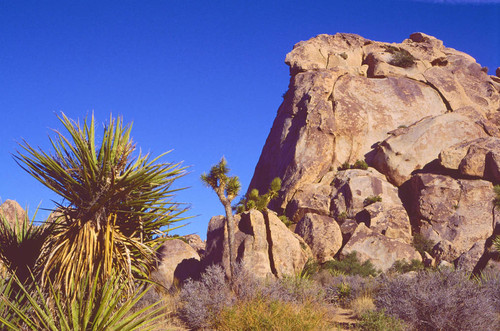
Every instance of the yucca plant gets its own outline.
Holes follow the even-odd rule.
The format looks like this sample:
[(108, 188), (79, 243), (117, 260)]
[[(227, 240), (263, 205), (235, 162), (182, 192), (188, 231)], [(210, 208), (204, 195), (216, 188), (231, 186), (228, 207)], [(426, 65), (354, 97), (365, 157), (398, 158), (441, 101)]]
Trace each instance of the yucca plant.
[(155, 251), (164, 239), (164, 228), (184, 219), (180, 215), (186, 210), (172, 200), (176, 191), (171, 184), (186, 173), (180, 163), (160, 163), (159, 159), (169, 152), (154, 158), (140, 152), (134, 157), (135, 145), (131, 138), (132, 124), (124, 126), (123, 119), (110, 117), (108, 125), (104, 127), (102, 141), (96, 144), (95, 124), (93, 114), (89, 123), (85, 119), (83, 125), (68, 118), (62, 113), (59, 119), (68, 133), (68, 137), (57, 131), (55, 139), (49, 138), (54, 151), (50, 153), (35, 149), (25, 141), (20, 145), (23, 149), (15, 157), (20, 166), (43, 184), (62, 197), (64, 202), (57, 203), (58, 216), (53, 223), (54, 227), (38, 265), (42, 268), (35, 271), (41, 275), (43, 285), (47, 285), (49, 280), (56, 289), (62, 289), (68, 296), (73, 289), (78, 292), (78, 280), (89, 274), (93, 275), (100, 269), (98, 281), (103, 285), (113, 270), (119, 270), (130, 292), (134, 288), (134, 278), (146, 278), (155, 264)]
[(0, 330), (49, 330), (53, 331), (116, 330), (153, 330), (155, 322), (162, 317), (163, 308), (160, 300), (139, 310), (135, 310), (136, 304), (151, 288), (150, 287), (134, 296), (128, 295), (126, 284), (122, 284), (120, 274), (112, 273), (105, 282), (101, 285), (97, 275), (91, 278), (88, 274), (84, 279), (74, 279), (71, 285), (75, 291), (77, 282), (81, 282), (74, 298), (65, 297), (60, 291), (56, 290), (49, 280), (48, 292), (36, 285), (32, 290), (25, 287), (18, 279), (14, 278), (26, 300), (23, 304), (16, 300), (10, 300), (5, 296), (0, 296), (0, 307), (4, 306), (10, 315), (0, 315)]
[(6, 277), (10, 278), (11, 275), (15, 275), (23, 284), (30, 279), (30, 275), (33, 271), (41, 254), (43, 246), (52, 232), (53, 227), (50, 223), (45, 226), (38, 226), (34, 225), (34, 221), (36, 213), (30, 221), (27, 216), (23, 219), (19, 220), (16, 214), (16, 220), (11, 223), (4, 217), (0, 213), (0, 261), (4, 266), (6, 270)]

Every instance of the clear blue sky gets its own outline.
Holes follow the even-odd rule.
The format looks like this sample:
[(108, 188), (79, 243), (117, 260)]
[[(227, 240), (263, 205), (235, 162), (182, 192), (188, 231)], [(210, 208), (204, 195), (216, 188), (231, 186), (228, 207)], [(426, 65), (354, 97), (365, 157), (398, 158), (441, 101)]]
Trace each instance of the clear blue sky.
[[(13, 199), (33, 211), (41, 201), (41, 208), (53, 208), (52, 200), (61, 200), (22, 170), (13, 160), (18, 141), (25, 139), (31, 144), (49, 150), (48, 137), (52, 128), (62, 128), (55, 115), (62, 111), (73, 119), (82, 119), (93, 111), (98, 122), (107, 121), (110, 113), (123, 116), (126, 122), (134, 122), (132, 134), (138, 146), (154, 155), (173, 149), (165, 161), (184, 161), (191, 172), (176, 184), (191, 187), (178, 194), (177, 200), (191, 204), (190, 215), (198, 215), (178, 234), (197, 233), (204, 239), (209, 218), (224, 212), (214, 193), (200, 183), (199, 176), (224, 155), (232, 168), (232, 173), (239, 176), (245, 192), (289, 80), (288, 68), (284, 63), (285, 56), (297, 42), (325, 33), (350, 32), (378, 41), (401, 42), (414, 32), (421, 31), (443, 40), (445, 45), (469, 53), (482, 65), (490, 68), (490, 75), (500, 64), (500, 1), (492, 1), (204, 1), (44, 1), (0, 0), (0, 109), (1, 113), (0, 146), (0, 200)], [(48, 213), (40, 212), (36, 220), (41, 221)]]

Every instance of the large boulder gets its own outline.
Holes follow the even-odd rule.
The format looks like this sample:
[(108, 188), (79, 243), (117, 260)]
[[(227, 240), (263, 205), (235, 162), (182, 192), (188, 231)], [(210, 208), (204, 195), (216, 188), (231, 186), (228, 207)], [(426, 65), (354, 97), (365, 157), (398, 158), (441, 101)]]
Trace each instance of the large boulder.
[(13, 226), (22, 222), (27, 218), (27, 215), (23, 208), (19, 204), (19, 203), (13, 200), (7, 200), (2, 204), (0, 206), (0, 216), (8, 222), (12, 226)]
[(413, 176), (409, 183), (409, 202), (414, 223), (425, 238), (434, 241), (439, 247), (441, 258), (450, 262), (471, 249), (476, 242), (489, 238), (493, 233), (495, 222), (493, 203), (494, 197), (493, 186), (490, 182), (482, 180), (475, 180), (455, 179), (447, 176), (432, 174), (418, 174)]
[(441, 165), (448, 169), (458, 171), (460, 175), (465, 176), (477, 177), (493, 181), (497, 183), (500, 182), (500, 138), (492, 137), (486, 137), (466, 141), (454, 145), (445, 149), (439, 154), (439, 158)]
[[(263, 278), (272, 276), (281, 278), (286, 275), (291, 275), (301, 271), (308, 259), (312, 257), (311, 250), (302, 238), (289, 230), (283, 222), (272, 212), (252, 210), (234, 216), (236, 228), (234, 242), (237, 254), (237, 262), (241, 263), (244, 268), (251, 268), (251, 272), (257, 277)], [(204, 265), (219, 264), (229, 271), (229, 251), (225, 218), (217, 215), (210, 220), (207, 236), (206, 254), (204, 260)]]
[[(389, 177), (390, 181), (398, 185), (409, 178), (411, 174), (437, 158), (441, 150), (453, 144), (491, 135), (500, 137), (498, 127), (500, 123), (500, 84), (485, 72), (470, 55), (444, 46), (442, 41), (422, 33), (415, 33), (401, 43), (388, 43), (372, 41), (353, 34), (322, 35), (296, 44), (286, 58), (291, 76), (289, 87), (262, 152), (249, 188), (265, 191), (274, 177), (281, 177), (282, 183), (281, 196), (270, 204), (271, 209), (302, 208), (305, 212), (297, 216), (296, 222), (308, 211), (326, 215), (328, 201), (322, 187), (315, 197), (306, 196), (325, 175), (345, 162), (351, 163), (364, 158), (369, 164), (377, 153), (376, 167)], [(302, 207), (297, 205), (297, 199), (307, 203)], [(381, 142), (378, 152), (372, 148)]]
[(417, 123), (406, 128), (401, 128), (393, 132), (391, 137), (387, 138), (377, 146), (376, 152), (373, 162), (375, 167), (381, 172), (386, 175), (389, 180), (396, 185), (399, 186), (409, 179), (414, 171), (423, 168), (432, 161), (437, 159), (441, 151), (455, 144), (463, 143), (465, 141), (486, 136), (483, 127), (470, 120), (467, 116), (457, 113), (447, 113), (442, 115), (423, 119)]
[(196, 278), (199, 274), (201, 270), (200, 256), (198, 254), (189, 244), (180, 239), (169, 239), (163, 243), (157, 252), (158, 260), (158, 265), (156, 269), (152, 274), (152, 279), (158, 282), (166, 288), (168, 289), (181, 283), (188, 278)]
[(301, 236), (310, 247), (317, 261), (321, 263), (331, 260), (333, 260), (334, 255), (341, 249), (343, 239), (341, 230), (337, 222), (333, 218), (326, 216), (308, 213), (300, 220), (295, 229), (296, 233)]
[(376, 268), (384, 272), (388, 270), (397, 260), (404, 260), (408, 262), (412, 260), (417, 260), (422, 261), (420, 254), (410, 245), (394, 239), (391, 239), (368, 228), (364, 223), (360, 223), (352, 236), (342, 250), (340, 255), (344, 256), (356, 251), (358, 259), (362, 262), (370, 260)]

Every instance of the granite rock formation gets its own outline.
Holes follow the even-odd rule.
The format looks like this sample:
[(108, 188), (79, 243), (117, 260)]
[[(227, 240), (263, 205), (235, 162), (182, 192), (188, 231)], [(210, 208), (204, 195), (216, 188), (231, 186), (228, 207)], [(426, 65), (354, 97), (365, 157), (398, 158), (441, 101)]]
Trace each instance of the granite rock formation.
[[(493, 236), (499, 233), (497, 212), (493, 207), (493, 185), (500, 183), (500, 81), (467, 54), (445, 46), (442, 41), (423, 33), (415, 33), (401, 43), (374, 42), (357, 35), (340, 33), (335, 35), (322, 35), (297, 43), (284, 61), (290, 66), (290, 83), (264, 146), (249, 188), (265, 191), (273, 178), (280, 177), (283, 182), (279, 197), (269, 207), (297, 224), (295, 229), (311, 247), (316, 258), (323, 261), (357, 250), (362, 259), (371, 259), (378, 268), (386, 271), (396, 259), (422, 259), (412, 246), (413, 237), (418, 234), (435, 244), (432, 255), (423, 258), (456, 263), (469, 269), (477, 269), (479, 261), (483, 264)], [(360, 159), (370, 166), (366, 169), (348, 169)], [(342, 243), (338, 244), (340, 228)]]

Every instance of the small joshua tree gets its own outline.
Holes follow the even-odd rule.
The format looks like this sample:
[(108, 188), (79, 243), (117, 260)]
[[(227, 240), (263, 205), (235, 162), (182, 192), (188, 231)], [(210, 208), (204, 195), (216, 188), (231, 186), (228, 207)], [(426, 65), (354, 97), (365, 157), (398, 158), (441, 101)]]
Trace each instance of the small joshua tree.
[(230, 269), (230, 276), (232, 279), (234, 272), (234, 265), (236, 260), (234, 242), (235, 227), (231, 204), (232, 200), (238, 195), (241, 187), (238, 176), (228, 177), (229, 169), (224, 156), (217, 165), (212, 166), (209, 174), (204, 173), (201, 175), (201, 179), (204, 184), (214, 190), (225, 209), (228, 234), (229, 261)]
[(256, 189), (251, 190), (246, 197), (241, 200), (237, 207), (237, 212), (240, 213), (249, 210), (253, 208), (262, 211), (266, 209), (271, 200), (272, 200), (278, 196), (278, 193), (281, 188), (281, 184), (282, 182), (280, 178), (276, 176), (271, 183), (269, 189), (267, 193), (263, 195), (260, 195), (258, 190)]

